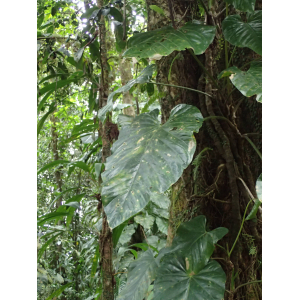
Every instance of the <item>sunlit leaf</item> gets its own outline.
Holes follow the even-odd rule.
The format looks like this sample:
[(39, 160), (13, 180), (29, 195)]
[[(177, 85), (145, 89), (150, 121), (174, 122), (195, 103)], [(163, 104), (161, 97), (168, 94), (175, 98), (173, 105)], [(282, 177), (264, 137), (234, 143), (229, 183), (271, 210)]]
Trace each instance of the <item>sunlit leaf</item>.
[(202, 54), (208, 47), (214, 39), (216, 28), (212, 26), (194, 23), (187, 23), (179, 29), (175, 29), (170, 26), (146, 32), (135, 34), (128, 40), (127, 49), (123, 55), (127, 57), (150, 58), (156, 56), (154, 55), (166, 56), (176, 50), (181, 51), (187, 48), (192, 48), (197, 56), (198, 55)]
[(184, 104), (175, 107), (171, 112), (169, 120), (161, 126), (158, 120), (158, 110), (157, 110), (137, 116), (130, 125), (122, 128), (118, 139), (113, 145), (112, 150), (113, 154), (107, 160), (105, 172), (102, 175), (103, 182), (102, 187), (102, 201), (104, 205), (110, 227), (114, 228), (143, 209), (151, 199), (152, 193), (157, 192), (161, 193), (167, 190), (172, 184), (176, 182), (191, 161), (194, 153), (196, 144), (193, 132), (197, 132), (202, 124), (202, 115), (196, 107)]

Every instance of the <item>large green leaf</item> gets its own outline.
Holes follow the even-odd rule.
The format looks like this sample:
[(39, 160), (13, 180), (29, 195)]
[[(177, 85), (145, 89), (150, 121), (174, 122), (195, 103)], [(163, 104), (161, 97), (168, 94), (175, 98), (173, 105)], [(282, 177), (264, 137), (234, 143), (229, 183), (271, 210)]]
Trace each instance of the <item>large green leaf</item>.
[(257, 95), (256, 99), (258, 102), (262, 102), (262, 67), (261, 63), (253, 62), (247, 72), (242, 71), (236, 67), (231, 67), (227, 69), (220, 73), (219, 78), (222, 78), (230, 75), (230, 79), (233, 84), (244, 96), (248, 97), (252, 96), (256, 94)]
[(197, 262), (197, 265), (195, 266), (195, 270), (198, 271), (204, 267), (208, 262), (214, 250), (214, 244), (224, 236), (228, 233), (228, 229), (221, 227), (215, 229), (211, 231), (206, 231), (206, 220), (205, 216), (201, 215), (188, 222), (182, 223), (177, 230), (176, 235), (172, 243), (172, 247), (169, 249), (168, 253), (178, 253), (187, 257), (191, 261)]
[(230, 4), (234, 4), (232, 5), (238, 10), (245, 12), (254, 12), (255, 6), (255, 4), (256, 0), (226, 0), (224, 1)]
[(125, 85), (113, 92), (108, 96), (107, 105), (100, 109), (98, 113), (98, 117), (103, 123), (106, 117), (106, 113), (112, 110), (113, 108), (113, 103), (123, 92), (127, 92), (128, 91), (136, 84), (141, 84), (149, 81), (151, 78), (156, 66), (152, 64), (146, 67), (137, 78), (131, 80)]
[(131, 263), (128, 269), (128, 276), (127, 283), (124, 289), (120, 293), (117, 298), (117, 300), (143, 300), (147, 293), (149, 287), (151, 283), (154, 279), (156, 270), (158, 266), (154, 258), (153, 253), (151, 249), (149, 249), (141, 255), (141, 257)]
[(247, 47), (259, 54), (262, 55), (262, 11), (256, 11), (253, 13), (248, 15), (248, 19), (247, 23), (243, 22), (240, 15), (233, 15), (229, 16), (222, 22), (222, 26), (224, 37), (228, 41), (233, 45), (240, 47)]
[(226, 275), (219, 264), (215, 261), (211, 261), (197, 272), (195, 268), (196, 264), (182, 256), (169, 255), (161, 264), (157, 272), (157, 277), (154, 283), (154, 300), (220, 300), (224, 298)]
[(123, 55), (127, 57), (149, 58), (157, 56), (166, 56), (176, 50), (181, 51), (187, 48), (192, 48), (196, 55), (200, 55), (206, 50), (213, 40), (215, 36), (216, 27), (194, 23), (186, 23), (181, 29), (175, 29), (170, 26), (147, 32), (135, 34), (128, 41), (128, 48)]
[(114, 228), (143, 209), (147, 204), (151, 198), (152, 193), (157, 192), (164, 192), (181, 177), (183, 170), (190, 164), (196, 147), (196, 143), (192, 132), (197, 132), (201, 126), (203, 121), (202, 115), (196, 107), (184, 104), (181, 104), (172, 109), (169, 120), (162, 126), (158, 120), (158, 109), (152, 111), (135, 117), (131, 125), (121, 129), (119, 137), (112, 147), (113, 154), (107, 159), (106, 170), (102, 175), (103, 182), (102, 187), (102, 201), (104, 205), (110, 227)]

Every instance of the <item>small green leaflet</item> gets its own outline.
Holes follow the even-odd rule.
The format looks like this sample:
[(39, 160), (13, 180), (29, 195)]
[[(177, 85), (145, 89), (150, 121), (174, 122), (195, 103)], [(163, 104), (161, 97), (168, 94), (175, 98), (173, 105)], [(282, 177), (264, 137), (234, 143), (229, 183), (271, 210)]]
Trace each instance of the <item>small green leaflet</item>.
[(84, 51), (85, 47), (80, 48), (75, 54), (74, 57), (75, 62), (78, 62), (82, 56)]
[(156, 5), (149, 5), (149, 8), (158, 13), (162, 15), (165, 15), (164, 12), (165, 11)]
[(258, 209), (262, 204), (262, 202), (260, 200), (256, 199), (252, 209), (249, 214), (246, 218), (245, 220), (250, 220), (256, 217), (256, 216)]

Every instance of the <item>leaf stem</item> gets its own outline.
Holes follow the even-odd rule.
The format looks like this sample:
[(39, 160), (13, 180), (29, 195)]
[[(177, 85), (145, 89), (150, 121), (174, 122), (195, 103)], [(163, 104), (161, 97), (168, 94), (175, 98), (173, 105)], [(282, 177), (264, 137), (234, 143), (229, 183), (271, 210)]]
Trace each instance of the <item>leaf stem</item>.
[(262, 160), (262, 155), (261, 153), (255, 145), (247, 135), (242, 135), (242, 137), (246, 139), (250, 144), (259, 156)]
[(168, 86), (173, 87), (180, 88), (192, 91), (199, 93), (204, 94), (212, 98), (212, 96), (204, 92), (197, 90), (181, 86), (174, 85), (170, 84), (159, 83), (155, 82), (149, 82), (151, 81), (147, 82), (148, 83), (152, 83), (158, 85)]
[(230, 61), (229, 59), (228, 66), (230, 65), (233, 58), (234, 52), (235, 54), (236, 47), (237, 46), (235, 46), (231, 54)]
[(232, 253), (235, 246), (242, 230), (246, 215), (247, 210), (249, 205), (252, 201), (252, 198), (248, 203), (245, 210), (242, 222), (240, 228), (240, 229), (233, 245), (229, 253), (228, 252), (228, 257), (230, 257), (231, 253)]
[[(225, 38), (225, 63), (226, 69), (229, 68), (228, 55), (228, 44)], [(228, 77), (226, 79), (227, 91), (229, 95), (231, 91), (230, 90), (230, 81)], [(228, 3), (226, 3), (226, 18), (228, 15)]]
[(252, 281), (247, 283), (242, 284), (235, 289), (236, 290), (241, 287), (249, 284), (260, 283), (263, 281), (261, 280), (254, 280), (256, 281)]
[(216, 87), (219, 88), (218, 84), (213, 77), (209, 73), (205, 67), (194, 53), (191, 49), (187, 49), (191, 54), (198, 64), (209, 78), (210, 78)]

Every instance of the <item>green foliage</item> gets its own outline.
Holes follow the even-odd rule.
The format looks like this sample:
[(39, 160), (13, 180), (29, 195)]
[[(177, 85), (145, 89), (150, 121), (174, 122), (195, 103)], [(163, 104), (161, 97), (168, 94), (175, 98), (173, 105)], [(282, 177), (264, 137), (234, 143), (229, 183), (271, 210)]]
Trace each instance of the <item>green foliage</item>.
[(233, 4), (234, 7), (239, 10), (245, 12), (254, 12), (255, 6), (255, 4), (256, 0), (246, 0), (248, 1), (242, 0), (226, 0), (224, 1), (230, 4)]
[(243, 21), (240, 15), (232, 15), (227, 17), (222, 23), (222, 27), (224, 36), (227, 41), (233, 45), (240, 47), (247, 47), (259, 54), (262, 55), (262, 11), (255, 11), (254, 13), (248, 14), (247, 22), (243, 22)]
[(206, 50), (213, 40), (215, 35), (215, 27), (196, 23), (187, 23), (181, 28), (176, 30), (170, 26), (148, 32), (136, 34), (128, 40), (128, 48), (123, 55), (127, 57), (151, 58), (158, 55), (163, 56), (169, 55), (171, 53), (176, 50), (180, 51), (191, 47), (197, 55), (201, 54)]
[(158, 265), (153, 255), (153, 250), (149, 249), (142, 254), (137, 260), (130, 264), (128, 271), (128, 277), (126, 286), (117, 297), (117, 300), (138, 300), (143, 299), (147, 292), (150, 284), (154, 279), (155, 275), (155, 270), (157, 269)]
[(154, 279), (154, 299), (193, 299), (200, 296), (200, 299), (207, 299), (212, 300), (224, 298), (226, 276), (220, 265), (215, 261), (210, 259), (214, 249), (214, 245), (229, 231), (225, 228), (217, 228), (212, 231), (206, 232), (206, 220), (204, 216), (198, 216), (190, 221), (181, 224), (177, 231), (171, 247), (162, 249), (159, 255), (155, 258), (153, 253), (150, 249), (143, 253), (141, 257), (130, 264), (128, 279), (126, 286), (121, 292), (117, 299), (121, 300), (142, 299), (146, 296), (150, 284)]
[[(121, 129), (118, 140), (114, 144), (112, 150), (114, 154), (107, 159), (105, 172), (102, 175), (103, 182), (102, 189), (102, 198), (110, 227), (114, 228), (144, 208), (148, 203), (153, 192), (164, 192), (174, 183), (178, 180), (184, 170), (191, 161), (195, 150), (195, 140), (192, 133), (197, 132), (202, 124), (202, 116), (197, 108), (192, 106), (182, 104), (175, 107), (171, 112), (170, 118), (164, 125), (160, 125), (158, 119), (158, 110), (143, 114), (135, 118), (130, 126)], [(176, 155), (180, 152), (180, 156)]]
[(106, 113), (112, 110), (113, 108), (113, 101), (117, 99), (120, 95), (121, 93), (129, 91), (134, 85), (139, 84), (141, 84), (150, 81), (150, 80), (155, 69), (155, 65), (150, 65), (145, 68), (137, 78), (131, 80), (125, 85), (115, 91), (109, 95), (107, 102), (107, 105), (100, 109), (98, 113), (98, 117), (103, 123), (106, 117)]
[[(98, 236), (102, 234), (102, 218), (97, 209), (99, 202), (96, 198), (100, 194), (112, 228), (113, 252), (116, 285), (115, 299), (223, 299), (225, 289), (225, 275), (219, 264), (211, 258), (216, 242), (227, 233), (227, 229), (221, 227), (209, 232), (203, 215), (179, 226), (171, 248), (165, 248), (168, 231), (170, 202), (167, 189), (180, 178), (184, 169), (193, 161), (192, 174), (195, 182), (207, 147), (193, 159), (196, 144), (192, 133), (198, 131), (202, 124), (202, 117), (197, 108), (187, 105), (180, 105), (174, 108), (168, 121), (162, 126), (160, 120), (160, 102), (167, 99), (168, 95), (152, 83), (156, 75), (155, 64), (149, 65), (149, 58), (156, 60), (175, 51), (180, 51), (167, 67), (170, 82), (178, 59), (183, 59), (183, 50), (192, 48), (197, 56), (204, 53), (215, 37), (216, 27), (203, 24), (197, 14), (192, 16), (193, 21), (175, 29), (169, 26), (146, 32), (147, 14), (145, 3), (138, 0), (126, 3), (126, 26), (128, 41), (123, 40), (123, 2), (107, 2), (101, 9), (90, 3), (86, 7), (73, 1), (38, 0), (37, 30), (38, 102), (38, 223), (38, 299), (50, 299), (55, 298), (88, 300), (99, 299), (102, 292), (101, 271), (99, 265), (100, 253)], [(233, 50), (231, 46), (246, 47), (261, 55), (261, 11), (254, 11), (255, 1), (225, 0), (230, 5), (230, 15), (222, 23), (222, 33), (218, 39), (218, 64), (223, 65), (223, 36), (230, 43), (229, 52)], [(218, 78), (230, 77), (226, 84), (235, 86), (246, 98), (257, 94), (257, 101), (261, 101), (261, 63), (249, 61), (258, 54), (248, 50), (250, 54), (238, 68), (231, 65), (231, 61), (237, 62), (233, 54), (228, 67)], [(109, 83), (110, 92), (106, 106), (99, 110), (98, 96), (102, 75), (97, 31), (101, 16), (105, 17)], [(105, 122), (108, 118), (110, 122), (117, 123), (120, 134), (118, 139), (111, 147), (112, 155), (107, 159), (107, 163), (102, 164), (102, 137), (98, 135), (99, 121)], [(125, 51), (124, 56), (135, 57), (130, 71), (135, 77), (124, 85), (121, 84), (119, 65), (120, 53)], [(149, 5), (155, 15), (166, 19), (164, 10), (156, 5)], [(134, 98), (134, 104), (123, 103), (121, 95), (128, 91)], [(250, 214), (243, 221), (254, 218), (261, 202), (257, 200)], [(135, 109), (136, 117), (125, 115), (123, 110), (130, 105)], [(256, 183), (258, 197), (261, 201), (261, 178)], [(249, 247), (249, 255), (257, 255), (254, 242)], [(199, 3), (202, 16), (206, 13), (204, 7)], [(219, 90), (225, 82), (220, 81)], [(55, 117), (49, 120), (51, 113)], [(212, 6), (209, 0), (208, 9)]]
[(223, 299), (225, 290), (225, 286), (226, 276), (220, 265), (215, 261), (210, 261), (204, 266), (199, 269), (197, 266), (197, 261), (190, 261), (182, 256), (177, 257), (175, 254), (167, 257), (162, 263), (157, 272), (157, 278), (154, 284), (154, 299), (161, 300), (181, 299), (186, 300), (203, 299), (210, 300)]
[(256, 100), (262, 103), (262, 67), (261, 63), (257, 62), (252, 62), (250, 67), (247, 72), (242, 71), (236, 67), (231, 67), (225, 70), (220, 73), (219, 78), (223, 78), (228, 76), (233, 84), (244, 96), (249, 97), (257, 94)]

